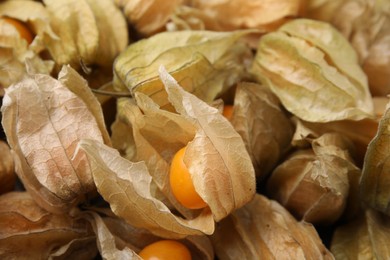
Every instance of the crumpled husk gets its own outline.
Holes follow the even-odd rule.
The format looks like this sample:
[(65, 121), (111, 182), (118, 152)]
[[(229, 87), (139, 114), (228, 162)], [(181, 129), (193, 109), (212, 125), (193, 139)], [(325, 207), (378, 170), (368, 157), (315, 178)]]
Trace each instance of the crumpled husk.
[[(113, 216), (102, 216), (92, 211), (81, 212), (80, 218), (84, 219), (90, 222), (96, 235), (96, 240), (100, 254), (105, 259), (143, 259), (137, 255), (145, 246), (163, 239), (152, 234), (146, 230), (133, 227), (121, 219)], [(210, 260), (214, 259), (214, 252), (210, 241), (207, 236), (190, 236), (186, 238), (178, 241), (182, 243), (189, 249), (194, 260), (201, 260), (205, 259)]]
[(287, 21), (303, 14), (305, 6), (305, 0), (282, 0), (276, 1), (270, 0), (264, 1), (254, 1), (248, 0), (240, 1), (216, 0), (218, 1), (197, 0), (193, 0), (190, 5), (183, 5), (178, 7), (172, 17), (168, 28), (183, 29), (203, 29), (217, 31), (231, 31), (243, 29), (258, 29), (263, 32), (268, 32), (274, 30)]
[(96, 191), (85, 153), (81, 151), (76, 151), (77, 144), (81, 139), (88, 138), (101, 142), (109, 143), (109, 136), (105, 127), (100, 105), (89, 89), (87, 83), (71, 67), (64, 67), (57, 80), (47, 75), (39, 74), (32, 75), (6, 89), (1, 110), (2, 114), (2, 125), (9, 144), (13, 151), (17, 174), (27, 190), (37, 201), (39, 205), (52, 212), (65, 212), (71, 207), (83, 200)]
[(14, 27), (0, 20), (0, 55), (2, 58), (0, 62), (0, 96), (4, 96), (4, 89), (23, 78), (27, 73), (25, 62), (27, 61), (33, 65), (29, 67), (37, 73), (50, 74), (54, 66), (54, 62), (49, 60), (44, 60), (38, 55), (45, 49), (41, 39), (45, 35), (55, 36), (48, 25), (49, 18), (45, 7), (39, 2), (20, 0), (22, 1), (7, 1), (0, 3), (0, 16), (6, 16), (24, 22), (29, 28), (36, 35), (32, 43), (28, 44), (26, 40), (22, 39)]
[(368, 78), (371, 93), (374, 95), (384, 96), (390, 93), (390, 79), (389, 75), (390, 67), (390, 1), (362, 0), (358, 0), (336, 1), (326, 1), (321, 5), (317, 6), (316, 10), (308, 10), (307, 16), (328, 22), (335, 26), (351, 43), (357, 52), (359, 59), (361, 65)]
[(258, 180), (263, 180), (271, 172), (278, 162), (286, 153), (290, 149), (290, 144), (293, 134), (293, 126), (284, 109), (281, 105), (279, 100), (269, 89), (262, 85), (254, 83), (242, 82), (237, 85), (234, 98), (233, 114), (230, 121), (235, 129), (241, 136), (245, 142), (246, 148), (251, 157), (256, 173)]
[(369, 144), (365, 155), (361, 181), (360, 182), (360, 194), (361, 200), (369, 206), (387, 214), (390, 215), (390, 192), (388, 188), (390, 178), (388, 171), (390, 165), (388, 164), (389, 160), (388, 145), (390, 141), (389, 135), (390, 113), (390, 109), (387, 105), (387, 110), (379, 122), (379, 126), (376, 134)]
[(14, 190), (14, 189), (16, 178), (14, 167), (14, 163), (10, 148), (6, 142), (0, 140), (0, 194), (1, 194)]
[(311, 122), (328, 122), (338, 120), (358, 120), (373, 117), (373, 105), (367, 82), (366, 76), (359, 65), (357, 56), (353, 48), (340, 32), (327, 23), (306, 19), (297, 19), (285, 24), (276, 31), (263, 36), (260, 40), (257, 53), (251, 70), (254, 75), (277, 95), (287, 110), (303, 120)]
[(261, 195), (257, 194), (253, 200), (242, 208), (236, 211), (220, 222), (211, 238), (216, 254), (219, 259), (306, 259), (334, 259), (332, 255), (323, 244), (315, 229), (311, 224), (303, 222), (299, 222), (284, 208), (280, 204)]
[(39, 207), (29, 193), (25, 192), (11, 192), (0, 196), (0, 257), (3, 259), (91, 259), (97, 255), (97, 250), (95, 241), (95, 237), (87, 221), (73, 218), (66, 214), (57, 215), (50, 213)]
[(267, 182), (267, 193), (271, 198), (275, 199), (284, 206), (295, 216), (299, 219), (318, 225), (328, 225), (332, 224), (340, 218), (345, 211), (349, 218), (358, 212), (360, 203), (357, 195), (358, 185), (361, 174), (360, 170), (354, 163), (349, 151), (353, 151), (354, 147), (352, 143), (347, 139), (336, 133), (327, 133), (318, 138), (305, 140), (311, 144), (311, 149), (302, 149), (295, 152), (274, 170)]
[[(214, 222), (220, 220), (249, 201), (255, 193), (255, 175), (251, 161), (241, 137), (234, 129), (227, 119), (223, 117), (217, 109), (210, 106), (181, 88), (177, 83), (163, 68), (160, 72), (161, 79), (164, 83), (169, 99), (179, 114), (160, 109), (150, 98), (141, 93), (137, 93), (134, 100), (123, 99), (119, 104), (118, 113), (124, 122), (132, 126), (136, 152), (132, 162), (124, 158), (116, 150), (89, 140), (83, 140), (80, 145), (82, 149), (86, 151), (90, 160), (95, 183), (99, 192), (109, 204), (114, 213), (136, 227), (147, 229), (157, 236), (176, 239), (192, 235), (212, 234), (214, 230)], [(196, 191), (209, 206), (200, 210), (192, 210), (184, 208), (174, 197), (170, 189), (169, 180), (169, 174), (170, 162), (177, 151), (187, 145), (186, 151), (183, 160), (190, 172)], [(163, 204), (167, 199), (169, 203)], [(157, 189), (161, 194), (156, 194)], [(160, 198), (165, 195), (165, 200)]]
[(355, 220), (341, 226), (336, 229), (332, 239), (330, 249), (336, 259), (390, 259), (390, 251), (388, 246), (388, 242), (390, 239), (390, 224), (389, 217), (372, 209), (367, 209), (363, 215)]
[(115, 4), (122, 9), (126, 17), (129, 22), (141, 36), (150, 36), (164, 30), (165, 26), (174, 10), (183, 3), (183, 0), (164, 1), (160, 0), (114, 0)]
[(149, 96), (161, 107), (165, 109), (172, 109), (163, 85), (158, 76), (158, 68), (163, 64), (169, 73), (180, 83), (183, 88), (205, 101), (210, 102), (247, 75), (246, 70), (248, 65), (251, 61), (252, 57), (249, 47), (239, 40), (244, 36), (250, 34), (250, 31), (223, 32), (201, 31), (182, 31), (178, 32), (163, 32), (132, 44), (116, 58), (114, 66), (114, 86), (119, 91), (129, 91), (133, 96), (137, 91)]
[(125, 49), (128, 43), (128, 33), (126, 20), (122, 13), (111, 0), (43, 0), (44, 3), (49, 13), (51, 27), (57, 36), (53, 37), (48, 35), (44, 38), (44, 42), (54, 60), (58, 68), (68, 64), (78, 71), (81, 67), (85, 69), (93, 65), (108, 67), (112, 66), (113, 61), (118, 54)]

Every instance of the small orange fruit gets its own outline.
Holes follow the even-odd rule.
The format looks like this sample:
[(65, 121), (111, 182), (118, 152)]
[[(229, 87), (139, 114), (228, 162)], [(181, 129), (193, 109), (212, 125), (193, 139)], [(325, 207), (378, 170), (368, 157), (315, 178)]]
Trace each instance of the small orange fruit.
[(172, 192), (177, 200), (184, 206), (190, 209), (198, 209), (206, 207), (207, 205), (199, 195), (196, 191), (192, 181), (191, 176), (188, 169), (184, 163), (183, 158), (186, 148), (186, 146), (177, 152), (174, 156), (171, 164), (170, 171), (170, 184)]
[(161, 240), (147, 246), (137, 254), (145, 260), (192, 260), (191, 254), (188, 248), (183, 244), (177, 241), (173, 240)]

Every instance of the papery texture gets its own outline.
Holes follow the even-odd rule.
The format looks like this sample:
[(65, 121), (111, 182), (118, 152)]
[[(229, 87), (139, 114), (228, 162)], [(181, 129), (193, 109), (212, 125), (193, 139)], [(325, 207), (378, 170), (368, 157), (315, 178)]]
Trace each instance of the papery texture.
[(139, 228), (144, 228), (156, 235), (167, 238), (182, 238), (190, 235), (211, 234), (214, 229), (214, 222), (211, 213), (206, 209), (194, 219), (187, 219), (174, 215), (165, 204), (152, 196), (151, 189), (151, 182), (153, 181), (144, 162), (139, 162), (133, 163), (121, 157), (117, 150), (89, 140), (83, 140), (80, 145), (82, 149), (86, 151), (90, 161), (94, 178), (98, 191), (109, 204), (113, 212), (118, 216), (122, 218), (132, 225)]
[(2, 114), (2, 123), (9, 144), (15, 154), (16, 172), (26, 188), (30, 192), (40, 205), (50, 211), (61, 212), (65, 211), (71, 206), (84, 199), (87, 194), (95, 191), (95, 187), (85, 154), (81, 151), (76, 151), (77, 142), (83, 138), (89, 138), (103, 143), (102, 133), (94, 116), (85, 102), (60, 82), (49, 76), (36, 74), (8, 88), (4, 97), (1, 110)]
[(376, 135), (369, 144), (365, 155), (362, 176), (360, 183), (360, 193), (362, 201), (370, 206), (387, 214), (390, 214), (390, 192), (388, 188), (390, 181), (390, 177), (388, 173), (389, 163), (389, 151), (388, 144), (390, 141), (389, 134), (390, 114), (390, 110), (388, 107), (380, 121)]
[(174, 12), (175, 8), (182, 4), (183, 0), (166, 1), (158, 0), (115, 0), (114, 2), (123, 9), (123, 11), (131, 25), (142, 35), (149, 36), (163, 30), (171, 15)]
[(336, 230), (332, 239), (330, 248), (336, 259), (388, 259), (390, 256), (390, 252), (387, 241), (390, 239), (390, 231), (389, 218), (381, 213), (371, 209), (367, 209), (365, 213), (356, 220), (340, 226)]
[(355, 166), (349, 152), (353, 147), (348, 139), (346, 139), (336, 134), (326, 134), (318, 138), (311, 141), (311, 149), (300, 150), (294, 153), (275, 169), (272, 173), (267, 183), (267, 190), (270, 197), (277, 200), (298, 218), (314, 224), (330, 225), (340, 218), (347, 206), (348, 201), (350, 202), (348, 214), (356, 214), (358, 209), (358, 202), (356, 196), (358, 183), (360, 176), (360, 169)]
[(15, 185), (16, 177), (14, 167), (14, 163), (10, 148), (6, 142), (0, 140), (0, 194), (2, 194), (13, 190)]
[(304, 222), (298, 222), (286, 209), (276, 202), (268, 199), (261, 195), (256, 195), (254, 199), (242, 208), (236, 211), (218, 224), (216, 231), (211, 237), (218, 259), (334, 259), (332, 255), (323, 244), (316, 231), (312, 225)]
[[(326, 1), (321, 5), (317, 6), (316, 10), (308, 10), (307, 15), (312, 18), (327, 21), (336, 27), (351, 43), (357, 52), (361, 66), (367, 75), (370, 88), (373, 95), (385, 95), (390, 93), (390, 76), (389, 78), (390, 65), (390, 2), (386, 1), (366, 0), (353, 0), (341, 1)], [(322, 13), (327, 13), (326, 17)]]
[(305, 19), (297, 19), (284, 25), (277, 31), (266, 35), (260, 40), (256, 57), (252, 67), (252, 72), (279, 97), (283, 105), (292, 113), (303, 120), (313, 122), (327, 122), (344, 119), (357, 120), (373, 117), (373, 105), (371, 96), (369, 91), (366, 77), (359, 65), (356, 53), (346, 39), (334, 28), (327, 23)]
[(180, 32), (164, 32), (132, 44), (123, 52), (117, 58), (114, 65), (114, 85), (118, 89), (124, 90), (128, 89), (131, 93), (140, 92), (148, 95), (163, 108), (170, 107), (163, 85), (158, 77), (158, 69), (160, 65), (164, 65), (170, 74), (171, 73), (184, 89), (209, 102), (222, 93), (240, 79), (244, 77), (246, 65), (252, 58), (249, 47), (238, 40), (249, 33), (249, 31), (240, 31), (228, 33), (205, 31), (184, 31)]
[[(50, 213), (39, 207), (31, 196), (26, 192), (11, 192), (0, 196), (0, 256), (4, 259), (48, 259), (52, 257), (55, 259), (59, 259), (66, 254), (72, 256), (78, 257), (78, 259), (90, 259), (97, 255), (96, 244), (90, 243), (86, 243), (82, 240), (87, 240), (94, 237), (92, 230), (86, 221), (75, 219), (65, 214), (59, 215)], [(84, 247), (82, 252), (75, 251), (77, 246), (61, 248), (71, 242), (76, 243), (81, 243)]]
[(32, 34), (36, 35), (32, 43), (30, 44), (20, 36), (19, 32), (13, 26), (0, 18), (0, 54), (1, 58), (0, 65), (0, 96), (4, 95), (4, 89), (13, 83), (18, 81), (24, 77), (27, 73), (25, 62), (27, 60), (33, 65), (32, 69), (38, 73), (50, 74), (54, 64), (51, 60), (43, 60), (39, 55), (44, 48), (42, 41), (43, 35), (50, 35), (54, 37), (52, 30), (48, 25), (49, 17), (45, 8), (41, 3), (30, 1), (5, 1), (0, 4), (0, 16), (6, 16), (17, 20), (24, 23), (25, 25)]
[(287, 152), (290, 147), (290, 143), (293, 133), (293, 126), (278, 99), (269, 89), (262, 85), (244, 82), (238, 84), (235, 94), (234, 101), (234, 108), (231, 122), (235, 129), (245, 141), (246, 148), (250, 155), (258, 178), (263, 180), (276, 165), (280, 158)]
[(299, 0), (281, 0), (277, 1), (267, 0), (258, 0), (254, 1), (246, 0), (242, 1), (214, 0), (210, 1), (202, 0), (195, 0), (186, 8), (190, 7), (191, 11), (180, 9), (172, 19), (176, 27), (180, 27), (184, 22), (189, 28), (196, 22), (196, 24), (202, 24), (203, 29), (219, 31), (230, 31), (247, 28), (258, 29), (264, 32), (270, 31), (275, 29), (289, 19), (299, 16), (303, 13), (305, 5), (305, 1)]
[(79, 69), (83, 66), (97, 65), (109, 67), (118, 53), (126, 47), (128, 42), (128, 33), (125, 19), (119, 9), (109, 0), (89, 1), (85, 0), (79, 1), (74, 0), (70, 1), (66, 0), (57, 1), (49, 0), (45, 0), (44, 2), (50, 15), (50, 24), (57, 37), (45, 36), (44, 41), (51, 55), (59, 66), (70, 64), (74, 69)]

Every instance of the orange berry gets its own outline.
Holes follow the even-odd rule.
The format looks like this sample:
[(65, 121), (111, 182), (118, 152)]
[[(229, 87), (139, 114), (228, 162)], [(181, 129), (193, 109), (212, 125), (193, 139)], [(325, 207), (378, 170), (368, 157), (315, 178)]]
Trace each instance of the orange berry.
[(186, 146), (177, 152), (173, 158), (170, 169), (170, 184), (172, 192), (177, 200), (184, 206), (190, 209), (198, 209), (206, 207), (207, 205), (199, 195), (196, 191), (192, 181), (191, 176), (188, 169), (184, 163), (183, 158), (186, 148)]
[(33, 40), (34, 36), (33, 34), (26, 25), (26, 24), (16, 19), (5, 17), (1, 17), (0, 19), (13, 26), (18, 32), (21, 38), (25, 39), (30, 45)]
[(229, 120), (231, 119), (233, 112), (233, 105), (224, 105), (223, 112), (222, 114)]
[(160, 240), (145, 247), (138, 255), (145, 260), (171, 260), (175, 259), (180, 260), (192, 260), (191, 254), (188, 248), (183, 244), (177, 241), (171, 240)]

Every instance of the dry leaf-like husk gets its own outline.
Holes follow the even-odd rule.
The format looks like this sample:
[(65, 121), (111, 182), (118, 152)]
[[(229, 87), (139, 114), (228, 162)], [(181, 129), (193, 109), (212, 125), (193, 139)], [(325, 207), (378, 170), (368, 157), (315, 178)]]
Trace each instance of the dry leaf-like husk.
[[(62, 212), (84, 199), (89, 193), (95, 191), (95, 187), (85, 154), (81, 151), (75, 151), (79, 139), (88, 138), (103, 142), (102, 133), (95, 117), (96, 112), (90, 111), (88, 105), (80, 98), (63, 84), (47, 75), (36, 74), (6, 89), (1, 110), (2, 114), (2, 123), (9, 144), (15, 154), (16, 172), (26, 188), (42, 207), (50, 211)], [(75, 75), (68, 71), (70, 80), (74, 79)], [(80, 88), (88, 86), (79, 85)]]
[(158, 77), (158, 69), (160, 65), (164, 65), (180, 84), (183, 88), (208, 102), (213, 101), (215, 97), (222, 93), (245, 75), (245, 64), (253, 58), (248, 47), (238, 40), (251, 32), (249, 31), (240, 31), (227, 33), (206, 31), (182, 31), (180, 32), (163, 32), (130, 45), (126, 50), (119, 55), (114, 64), (114, 86), (121, 91), (128, 89), (132, 93), (141, 92), (151, 97), (161, 108), (170, 107), (163, 85)]
[(390, 191), (388, 187), (390, 180), (390, 175), (388, 174), (389, 164), (389, 150), (388, 145), (390, 141), (389, 135), (390, 113), (390, 109), (388, 108), (380, 121), (376, 135), (369, 144), (365, 155), (361, 181), (360, 182), (360, 190), (361, 200), (370, 206), (387, 214), (390, 214)]
[(83, 65), (99, 65), (105, 67), (112, 66), (113, 59), (128, 45), (128, 34), (126, 21), (121, 12), (111, 0), (102, 0), (96, 1), (84, 0), (80, 1), (76, 0), (45, 0), (44, 2), (50, 15), (50, 24), (53, 30), (58, 37), (45, 36), (44, 41), (49, 51), (56, 63), (60, 66), (70, 64), (73, 68), (78, 69)]
[(15, 185), (16, 177), (14, 169), (14, 163), (10, 148), (9, 147), (6, 143), (0, 140), (0, 194), (2, 194), (13, 190)]
[(390, 1), (362, 0), (332, 1), (325, 2), (315, 13), (323, 14), (326, 8), (334, 10), (325, 17), (315, 14), (311, 11), (307, 14), (317, 19), (324, 20), (330, 23), (340, 30), (343, 35), (351, 42), (352, 46), (356, 49), (359, 59), (364, 71), (367, 75), (371, 91), (373, 95), (385, 95), (390, 93), (390, 79), (389, 75), (390, 67)]
[(268, 199), (261, 195), (256, 195), (254, 199), (242, 208), (236, 211), (218, 224), (216, 231), (211, 237), (218, 259), (316, 259), (334, 259), (331, 253), (326, 249), (313, 226), (309, 223), (299, 222), (284, 208), (276, 202)]
[(285, 107), (296, 116), (306, 121), (313, 122), (326, 122), (345, 119), (356, 120), (373, 117), (373, 105), (371, 96), (369, 91), (366, 77), (359, 65), (356, 54), (349, 42), (334, 28), (327, 23), (305, 19), (298, 19), (281, 26), (278, 31), (267, 34), (261, 38), (252, 68), (252, 72), (269, 87), (278, 96)]
[(152, 179), (144, 162), (139, 162), (133, 163), (121, 157), (118, 151), (95, 141), (89, 140), (81, 140), (80, 147), (87, 153), (90, 162), (95, 183), (99, 192), (108, 203), (115, 214), (134, 226), (140, 228), (144, 228), (156, 235), (167, 238), (175, 238), (179, 239), (191, 235), (211, 234), (214, 230), (214, 222), (211, 214), (208, 210), (204, 210), (197, 218), (188, 220), (172, 214), (168, 207), (151, 195), (151, 185)]
[[(73, 241), (75, 243), (78, 241), (84, 245), (83, 255), (87, 254), (90, 260), (97, 254), (96, 245), (92, 243), (86, 244), (78, 239), (87, 239), (95, 237), (90, 227), (86, 221), (73, 218), (65, 214), (59, 215), (53, 214), (46, 211), (39, 207), (29, 193), (25, 192), (11, 192), (0, 196), (0, 255), (2, 259), (49, 259), (51, 254), (58, 255), (58, 248), (63, 246)], [(78, 247), (72, 247), (67, 250), (68, 254), (72, 255), (72, 250)]]
[(390, 251), (388, 246), (388, 242), (390, 239), (390, 224), (389, 217), (382, 214), (371, 209), (367, 209), (365, 213), (358, 219), (352, 222), (350, 222), (337, 228), (333, 236), (330, 248), (336, 259), (389, 259), (390, 255)]
[(259, 84), (242, 82), (238, 84), (234, 100), (234, 111), (232, 117), (231, 122), (235, 129), (241, 136), (251, 157), (256, 172), (256, 176), (260, 179), (264, 179), (275, 166), (279, 159), (286, 153), (290, 146), (291, 139), (293, 134), (293, 127), (281, 105), (277, 97), (267, 88)]
[[(273, 30), (289, 19), (299, 16), (303, 13), (304, 5), (305, 1), (299, 0), (281, 0), (277, 1), (269, 0), (259, 0), (255, 1), (251, 0), (238, 1), (218, 0), (193, 0), (190, 5), (193, 10), (192, 15), (189, 15), (187, 23), (191, 24), (195, 18), (200, 21), (197, 23), (204, 23), (203, 27), (208, 30), (223, 31), (232, 31), (247, 28), (254, 29), (258, 29), (262, 31), (269, 31)], [(176, 14), (183, 20), (185, 19), (180, 12)]]
[(340, 218), (346, 207), (349, 200), (348, 211), (349, 216), (357, 213), (358, 205), (357, 198), (355, 196), (360, 176), (360, 170), (354, 164), (350, 156), (349, 151), (354, 147), (348, 140), (337, 134), (331, 134), (329, 133), (311, 141), (312, 149), (300, 150), (294, 153), (274, 170), (267, 183), (267, 190), (271, 198), (276, 199), (299, 219), (315, 224), (328, 225), (333, 223)]
[(164, 29), (165, 24), (167, 23), (171, 15), (178, 6), (182, 4), (183, 0), (164, 1), (158, 0), (113, 0), (117, 5), (122, 8), (128, 20), (141, 35), (148, 36), (152, 35)]
[(0, 16), (7, 16), (19, 20), (29, 26), (36, 36), (30, 45), (21, 37), (15, 28), (4, 21), (0, 19), (0, 54), (1, 58), (0, 65), (0, 96), (4, 96), (4, 89), (13, 83), (18, 81), (24, 77), (27, 73), (25, 62), (27, 59), (37, 73), (49, 74), (53, 68), (54, 62), (42, 60), (39, 55), (44, 47), (41, 41), (44, 34), (53, 36), (53, 33), (48, 25), (48, 14), (43, 5), (37, 2), (20, 0), (22, 1), (7, 1), (0, 3)]

